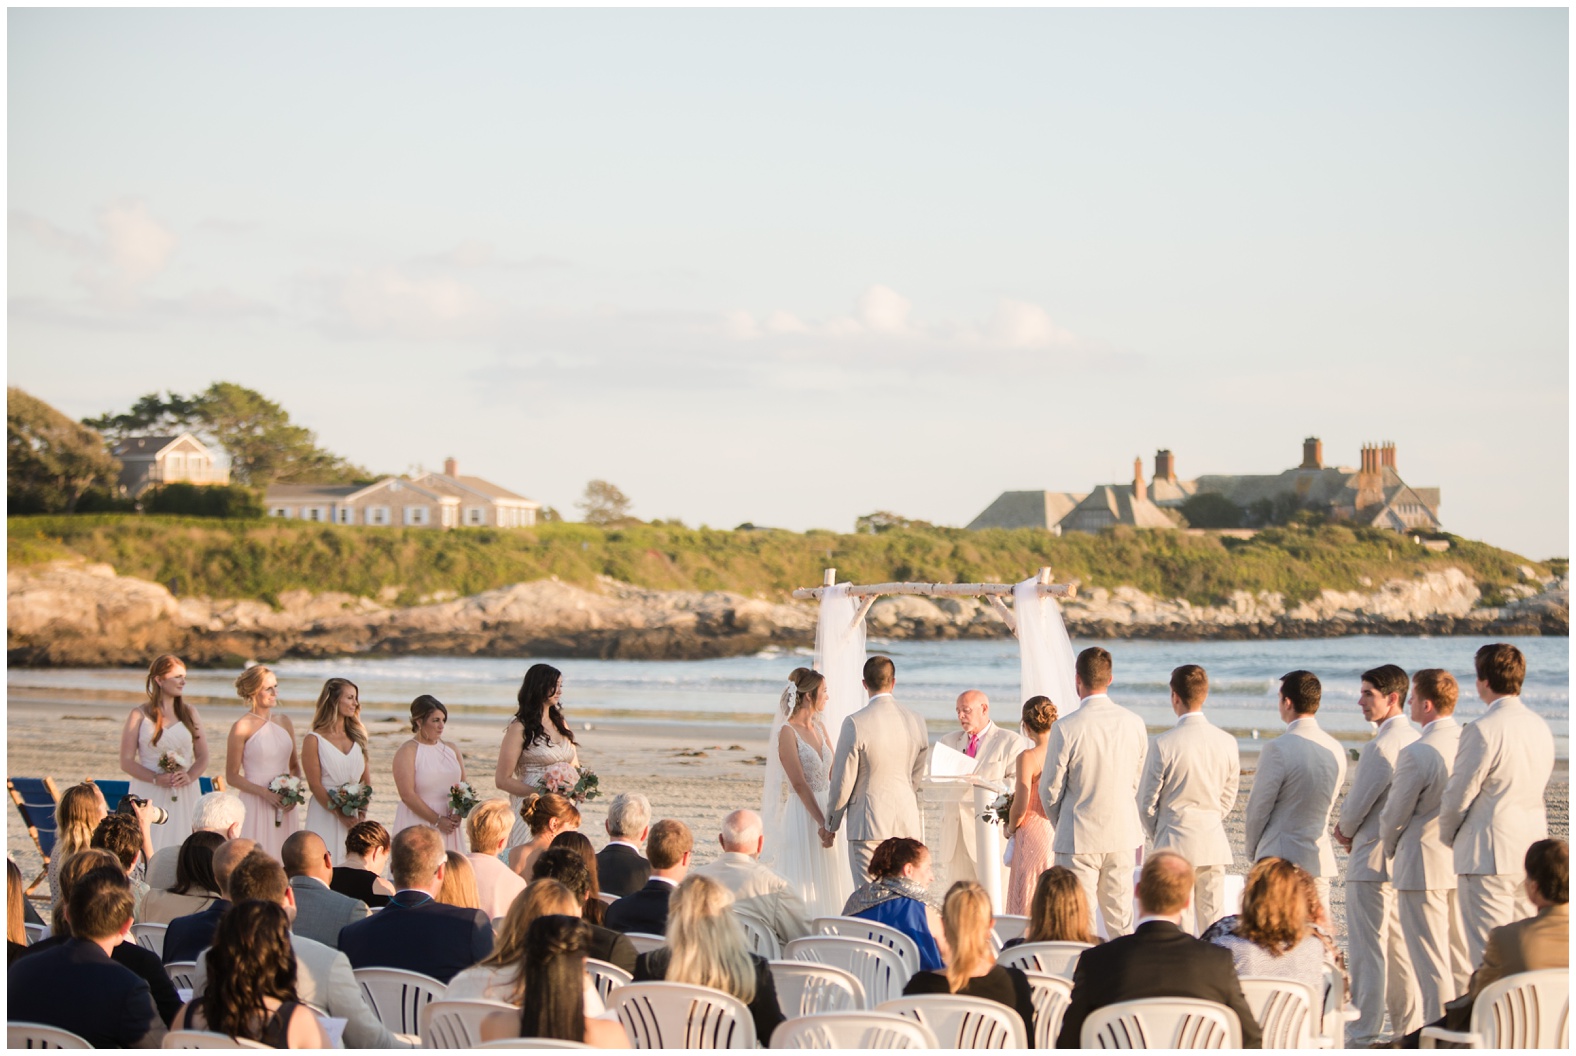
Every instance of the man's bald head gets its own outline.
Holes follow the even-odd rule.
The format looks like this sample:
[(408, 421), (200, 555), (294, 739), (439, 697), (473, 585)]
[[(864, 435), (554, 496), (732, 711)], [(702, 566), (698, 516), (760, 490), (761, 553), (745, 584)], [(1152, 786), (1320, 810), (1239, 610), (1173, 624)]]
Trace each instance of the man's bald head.
[(288, 837), (281, 846), (281, 858), (286, 875), (290, 877), (307, 876), (329, 883), (332, 877), (332, 867), (326, 844), (318, 834), (309, 830), (300, 830)]
[(1141, 910), (1144, 914), (1166, 916), (1178, 915), (1189, 905), (1195, 882), (1195, 870), (1185, 857), (1176, 851), (1163, 849), (1154, 852), (1144, 861), (1136, 891)]
[(982, 731), (989, 722), (989, 703), (986, 694), (978, 690), (967, 690), (957, 698), (956, 707), (960, 728), (967, 733), (976, 734)]
[(257, 846), (256, 842), (247, 838), (238, 838), (225, 842), (213, 852), (212, 869), (221, 896), (229, 900), (229, 879), (236, 866)]
[(749, 809), (740, 809), (732, 812), (724, 818), (721, 829), (720, 842), (725, 851), (754, 855), (760, 852), (763, 842), (763, 823), (759, 814)]

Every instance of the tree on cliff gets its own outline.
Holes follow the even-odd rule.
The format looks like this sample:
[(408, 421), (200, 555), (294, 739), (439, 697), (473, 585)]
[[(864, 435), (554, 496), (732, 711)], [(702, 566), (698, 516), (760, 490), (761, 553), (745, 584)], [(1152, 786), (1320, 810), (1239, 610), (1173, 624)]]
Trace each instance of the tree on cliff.
[(291, 422), (286, 410), (257, 392), (231, 382), (216, 382), (203, 392), (186, 398), (171, 391), (162, 397), (156, 392), (140, 397), (126, 414), (107, 414), (84, 422), (116, 438), (158, 432), (189, 430), (222, 447), (231, 459), (232, 480), (262, 488), (274, 483), (353, 483), (373, 480), (371, 473), (318, 446), (314, 432)]
[(616, 486), (604, 480), (593, 480), (587, 484), (583, 499), (575, 504), (582, 511), (584, 523), (606, 527), (629, 520), (631, 500)]
[(112, 489), (116, 484), (122, 464), (108, 453), (103, 437), (17, 387), (8, 387), (8, 514), (73, 512), (84, 493), (93, 488)]

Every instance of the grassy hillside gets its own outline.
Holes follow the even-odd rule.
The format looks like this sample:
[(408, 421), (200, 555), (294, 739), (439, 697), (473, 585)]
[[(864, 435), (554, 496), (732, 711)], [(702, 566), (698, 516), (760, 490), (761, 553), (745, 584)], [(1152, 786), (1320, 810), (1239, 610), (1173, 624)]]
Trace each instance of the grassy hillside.
[(112, 565), (119, 573), (164, 583), (178, 594), (272, 600), (285, 590), (340, 591), (407, 604), (441, 592), (468, 595), (507, 584), (552, 576), (585, 585), (601, 574), (656, 589), (723, 589), (779, 599), (793, 587), (819, 585), (823, 566), (836, 566), (840, 579), (856, 581), (1014, 581), (1050, 564), (1059, 580), (1078, 579), (1085, 587), (1130, 585), (1161, 596), (1186, 598), (1196, 604), (1218, 603), (1235, 590), (1275, 590), (1295, 599), (1313, 596), (1320, 588), (1355, 589), (1431, 569), (1459, 566), (1489, 591), (1522, 581), (1517, 566), (1530, 565), (1545, 575), (1550, 567), (1483, 544), (1453, 538), (1451, 551), (1436, 555), (1393, 533), (1331, 525), (1264, 530), (1251, 540), (1117, 529), (1095, 536), (1076, 534), (1056, 538), (1037, 530), (905, 529), (871, 535), (694, 529), (666, 523), (607, 529), (565, 522), (521, 530), (467, 529), (447, 531), (336, 526), (277, 520), (228, 521), (143, 515), (9, 517), (8, 557), (13, 568), (74, 555)]

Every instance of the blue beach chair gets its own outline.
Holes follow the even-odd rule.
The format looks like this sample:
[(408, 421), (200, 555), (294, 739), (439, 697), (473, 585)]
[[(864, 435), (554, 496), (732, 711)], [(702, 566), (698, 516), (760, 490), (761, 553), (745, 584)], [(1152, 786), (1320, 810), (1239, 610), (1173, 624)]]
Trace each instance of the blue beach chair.
[(52, 779), (47, 776), (43, 778), (8, 778), (7, 787), (25, 826), (43, 860), (44, 868), (26, 887), (25, 893), (30, 896), (34, 890), (48, 875), (48, 868), (56, 837), (55, 808), (59, 800), (59, 793)]
[[(113, 810), (121, 798), (129, 793), (129, 779), (90, 779), (98, 787), (104, 796), (109, 808)], [(206, 794), (216, 790), (216, 778), (204, 776), (199, 779), (200, 794)], [(217, 788), (223, 790), (222, 779), (217, 782)]]

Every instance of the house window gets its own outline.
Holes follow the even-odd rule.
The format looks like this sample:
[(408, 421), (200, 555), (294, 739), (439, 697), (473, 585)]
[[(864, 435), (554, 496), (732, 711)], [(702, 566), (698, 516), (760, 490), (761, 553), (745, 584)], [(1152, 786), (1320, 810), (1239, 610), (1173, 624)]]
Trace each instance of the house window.
[(483, 507), (467, 507), (465, 511), (465, 524), (473, 526), (479, 526), (483, 524), (485, 515)]
[(320, 522), (326, 520), (326, 510), (322, 507), (315, 506), (306, 508), (306, 519), (316, 522)]
[(352, 516), (352, 510), (347, 507), (340, 507), (337, 511), (337, 520), (339, 524), (349, 524), (353, 523)]
[(405, 506), (404, 511), (404, 524), (408, 526), (424, 526), (429, 524), (428, 509), (423, 506)]
[(170, 454), (166, 460), (166, 479), (172, 481), (181, 480), (185, 469), (185, 460), (183, 455), (177, 454)]
[(375, 506), (369, 508), (367, 512), (367, 523), (375, 525), (386, 525), (390, 524), (390, 508), (387, 506)]
[(275, 507), (270, 510), (270, 516), (281, 518), (289, 518), (291, 512), (289, 507)]

